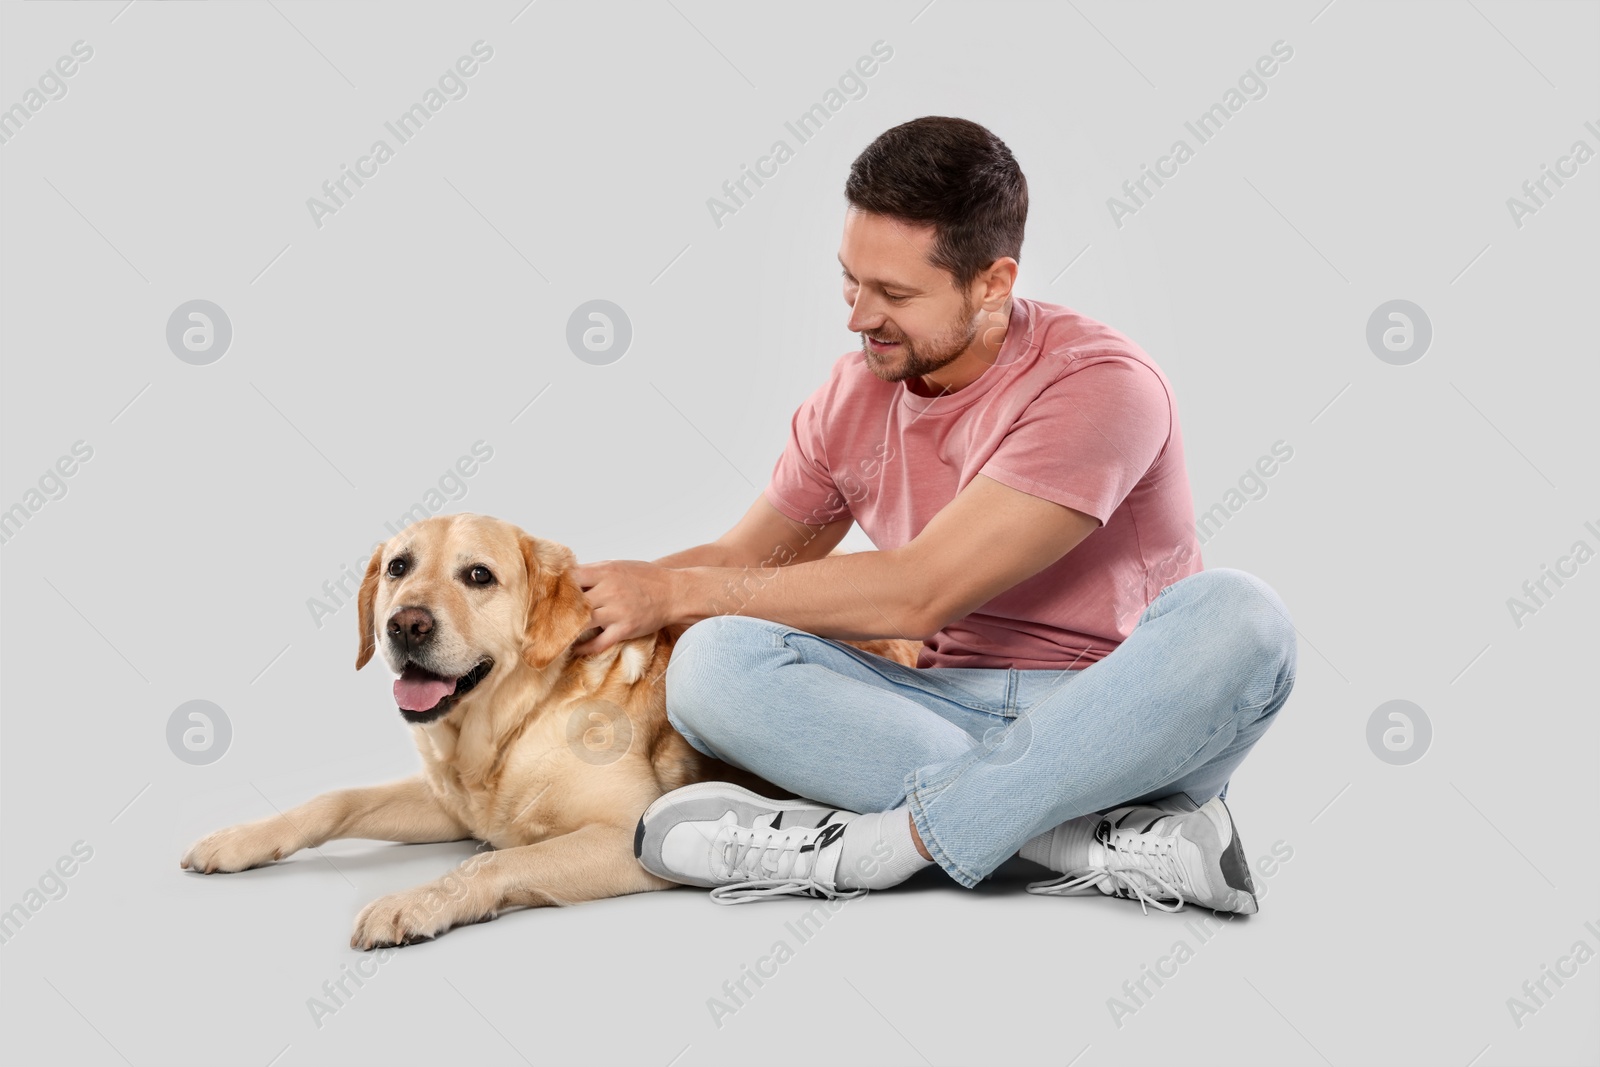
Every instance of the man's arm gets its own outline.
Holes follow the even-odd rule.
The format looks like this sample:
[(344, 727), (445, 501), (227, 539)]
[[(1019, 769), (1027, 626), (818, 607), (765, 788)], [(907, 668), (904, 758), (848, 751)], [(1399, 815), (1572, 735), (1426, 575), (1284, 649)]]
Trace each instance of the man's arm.
[(843, 540), (854, 521), (848, 517), (820, 526), (807, 525), (790, 519), (771, 504), (762, 494), (735, 526), (714, 542), (693, 547), (652, 561), (657, 566), (676, 568), (700, 567), (731, 568), (784, 566), (823, 558)]
[[(625, 560), (574, 566), (570, 574), (583, 591), (591, 609), (591, 626), (599, 632), (572, 647), (576, 656), (599, 654), (619, 642), (657, 631), (663, 627), (719, 614), (748, 612), (751, 590), (765, 586), (771, 574), (826, 557), (846, 534), (854, 521), (848, 516), (817, 526), (790, 520), (761, 495), (735, 527), (715, 541), (648, 562)], [(719, 575), (719, 597), (696, 596), (692, 603), (706, 607), (691, 619), (677, 608), (692, 570)]]
[(921, 641), (1061, 558), (1099, 526), (1091, 515), (1011, 488), (979, 474), (911, 541), (894, 550), (859, 552), (824, 558), (749, 571), (697, 564), (674, 573), (673, 622), (690, 622), (735, 611), (782, 623), (825, 637), (855, 640), (898, 637)]

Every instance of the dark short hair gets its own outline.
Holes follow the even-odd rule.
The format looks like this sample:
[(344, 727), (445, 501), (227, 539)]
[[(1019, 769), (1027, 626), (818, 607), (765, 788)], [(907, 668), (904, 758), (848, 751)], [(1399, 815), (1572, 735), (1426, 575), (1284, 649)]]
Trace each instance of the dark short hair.
[(931, 253), (933, 265), (952, 274), (954, 287), (962, 290), (995, 260), (1007, 256), (1019, 260), (1028, 209), (1028, 189), (1025, 177), (1007, 145), (982, 125), (956, 117), (926, 116), (896, 126), (879, 135), (853, 162), (844, 187), (847, 200), (856, 209), (921, 225), (933, 225), (936, 234)]

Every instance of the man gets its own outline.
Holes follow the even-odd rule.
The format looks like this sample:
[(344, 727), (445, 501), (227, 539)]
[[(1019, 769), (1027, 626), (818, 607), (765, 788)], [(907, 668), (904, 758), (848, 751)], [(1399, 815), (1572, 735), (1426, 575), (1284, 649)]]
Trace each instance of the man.
[[(891, 886), (932, 863), (969, 888), (1017, 853), (1059, 873), (1029, 891), (1065, 895), (1104, 893), (1175, 911), (1189, 901), (1223, 912), (1255, 912), (1255, 892), (1224, 796), (1229, 777), (1287, 700), (1296, 670), (1295, 632), (1280, 598), (1261, 580), (1235, 569), (1202, 570), (1177, 412), (1165, 376), (1128, 337), (1075, 311), (1013, 295), (1028, 204), (1027, 183), (1007, 146), (982, 126), (958, 118), (924, 117), (886, 131), (854, 161), (844, 190), (849, 203), (839, 255), (851, 330), (862, 338), (793, 416), (788, 444), (761, 499), (722, 539), (655, 561), (607, 561), (577, 568), (600, 633), (573, 648), (581, 656), (672, 623), (687, 622), (666, 675), (668, 717), (693, 746), (809, 799), (777, 802), (720, 782), (670, 791), (644, 813), (635, 842), (641, 864), (667, 879), (707, 887), (724, 904), (789, 894), (839, 898)], [(832, 640), (907, 637), (925, 642), (916, 670)], [(879, 550), (827, 557), (855, 521)], [(729, 613), (725, 589), (747, 591), (754, 614)]]

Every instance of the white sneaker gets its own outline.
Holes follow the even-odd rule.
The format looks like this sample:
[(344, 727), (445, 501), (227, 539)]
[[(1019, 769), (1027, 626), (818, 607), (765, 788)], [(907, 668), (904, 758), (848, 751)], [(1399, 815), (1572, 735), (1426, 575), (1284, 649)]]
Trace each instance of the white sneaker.
[(1162, 801), (1112, 810), (1099, 818), (1087, 865), (1065, 872), (1057, 879), (1029, 884), (1027, 892), (1045, 895), (1081, 895), (1095, 892), (1140, 901), (1142, 910), (1150, 906), (1173, 913), (1189, 902), (1220, 912), (1252, 914), (1258, 911), (1255, 889), (1231, 815), (1220, 795), (1193, 811), (1183, 811)]
[(867, 890), (841, 890), (835, 883), (844, 827), (856, 814), (806, 801), (772, 800), (730, 783), (708, 782), (686, 786), (663, 795), (644, 811), (635, 833), (635, 855), (644, 868), (657, 876), (681, 883), (712, 888), (711, 898), (719, 904), (735, 904), (772, 896), (801, 895), (819, 898), (846, 899), (863, 895)]

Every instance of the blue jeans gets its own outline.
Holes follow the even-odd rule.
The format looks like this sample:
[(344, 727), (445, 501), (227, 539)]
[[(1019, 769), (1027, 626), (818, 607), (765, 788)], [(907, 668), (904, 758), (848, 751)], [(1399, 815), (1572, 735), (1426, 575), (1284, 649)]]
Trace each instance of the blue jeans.
[(1242, 570), (1204, 569), (1168, 585), (1146, 606), (1129, 636), (1107, 656), (1081, 669), (949, 668), (913, 669), (834, 640), (759, 618), (727, 614), (704, 619), (684, 631), (669, 662), (665, 685), (669, 720), (695, 748), (810, 799), (857, 813), (908, 807), (919, 835), (938, 865), (963, 887), (976, 886), (1033, 837), (1065, 821), (1118, 806), (1183, 793), (1196, 805), (1226, 792), (1228, 779), (1280, 710), (1294, 685), (1297, 651), (1295, 629), (1281, 600), (1269, 585)]

